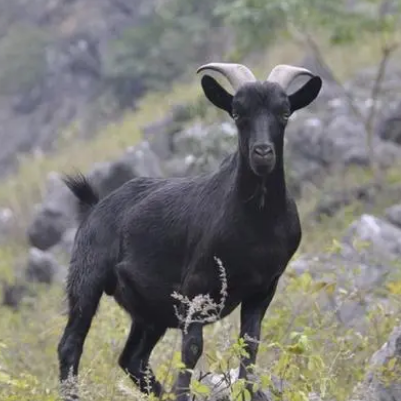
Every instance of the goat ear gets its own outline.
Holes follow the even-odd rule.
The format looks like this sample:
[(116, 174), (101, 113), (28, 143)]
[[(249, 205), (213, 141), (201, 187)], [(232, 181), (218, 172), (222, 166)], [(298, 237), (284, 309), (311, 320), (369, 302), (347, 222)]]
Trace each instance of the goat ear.
[(217, 107), (228, 112), (232, 116), (232, 104), (233, 96), (229, 93), (213, 78), (210, 76), (206, 75), (201, 78), (201, 84), (204, 92), (209, 101)]
[(291, 108), (291, 114), (297, 110), (308, 106), (311, 102), (315, 100), (319, 93), (321, 89), (322, 85), (322, 79), (318, 76), (314, 76), (305, 84), (302, 87), (292, 94), (289, 97)]

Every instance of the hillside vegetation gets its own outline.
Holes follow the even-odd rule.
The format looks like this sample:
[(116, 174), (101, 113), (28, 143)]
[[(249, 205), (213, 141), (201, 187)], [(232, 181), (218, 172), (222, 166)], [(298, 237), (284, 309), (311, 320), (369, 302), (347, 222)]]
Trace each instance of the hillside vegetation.
[[(371, 364), (371, 357), (387, 340), (389, 335), (401, 322), (401, 259), (357, 261), (355, 265), (379, 270), (382, 262), (389, 268), (379, 285), (360, 289), (351, 278), (342, 288), (339, 283), (355, 266), (342, 261), (344, 243), (351, 244), (356, 254), (365, 255), (365, 241), (346, 239), (351, 225), (364, 214), (384, 218), (389, 207), (400, 202), (401, 186), (401, 160), (381, 171), (380, 185), (372, 201), (356, 197), (338, 207), (332, 215), (318, 219), (313, 216), (324, 199), (340, 192), (348, 193), (364, 185), (375, 188), (376, 173), (370, 166), (354, 164), (328, 174), (319, 183), (307, 182), (297, 202), (302, 221), (304, 235), (292, 267), (287, 270), (264, 321), (257, 371), (263, 390), (273, 385), (273, 400), (306, 401), (314, 397), (329, 401), (376, 400), (378, 391), (362, 389), (362, 394), (354, 394), (357, 384), (363, 381)], [(194, 69), (200, 64), (215, 59), (220, 61), (233, 60), (247, 64), (261, 80), (274, 65), (281, 63), (300, 64), (310, 54), (294, 35), (280, 33), (275, 40), (262, 42), (251, 29), (247, 20), (237, 21), (226, 9), (228, 2), (222, 0), (215, 20), (211, 19), (212, 2), (190, 2), (187, 9), (184, 1), (165, 2), (177, 6), (158, 14), (145, 12), (141, 30), (127, 30), (107, 67), (107, 73), (120, 75), (111, 80), (114, 89), (121, 95), (121, 86), (146, 82), (135, 101), (135, 106), (125, 104), (125, 92), (114, 118), (106, 118), (94, 135), (83, 137), (76, 133), (81, 130), (78, 119), (60, 128), (55, 147), (50, 153), (27, 153), (22, 157), (16, 170), (0, 182), (0, 206), (12, 210), (15, 223), (0, 245), (0, 281), (6, 286), (19, 281), (27, 250), (31, 247), (25, 235), (36, 205), (42, 200), (48, 173), (55, 172), (89, 171), (94, 163), (116, 160), (128, 147), (137, 145), (143, 138), (143, 128), (167, 115), (175, 105), (185, 105), (191, 113), (183, 128), (225, 120), (223, 113), (215, 110), (204, 98)], [(61, 283), (46, 284), (30, 283), (31, 296), (27, 295), (16, 309), (0, 305), (0, 401), (58, 401), (58, 365), (56, 348), (65, 323), (64, 287)], [(116, 363), (129, 331), (129, 317), (109, 298), (104, 296), (86, 342), (80, 368), (81, 401), (144, 400)], [(376, 69), (383, 56), (383, 36), (369, 31), (358, 37), (333, 44), (333, 28), (320, 22), (313, 25), (314, 43), (340, 82), (344, 83), (367, 69)], [(237, 341), (239, 316), (237, 311), (228, 318), (207, 328), (205, 332), (205, 351), (198, 369), (224, 375), (238, 366), (238, 356), (243, 350), (241, 341)], [(160, 22), (172, 24), (176, 15), (181, 15), (180, 24), (193, 28), (187, 45), (209, 29), (211, 33), (220, 32), (221, 26), (235, 37), (230, 23), (248, 31), (258, 49), (250, 48), (249, 39), (206, 49), (201, 42), (197, 53), (179, 54), (183, 58), (172, 60), (189, 32), (174, 25), (170, 33), (180, 36), (173, 51), (167, 37), (158, 54), (154, 54), (149, 47), (163, 36), (157, 27)], [(179, 332), (169, 331), (153, 352), (151, 362), (156, 375), (169, 387), (180, 366)], [(122, 46), (131, 40), (146, 41), (147, 33), (153, 35), (139, 54), (149, 52), (149, 56), (141, 61), (150, 65), (139, 65), (134, 71), (132, 62), (138, 58), (135, 52), (120, 65), (118, 56)], [(379, 375), (383, 383), (398, 384), (400, 363), (396, 357), (382, 365)], [(365, 310), (356, 312), (358, 324), (346, 324), (339, 317), (339, 309), (350, 310), (348, 302), (361, 304)], [(335, 271), (314, 275), (313, 255), (331, 255), (327, 265), (335, 266)], [(200, 399), (209, 397), (209, 389), (194, 379), (193, 391)], [(238, 10), (245, 6), (252, 17), (251, 1), (236, 1)], [(165, 75), (153, 69), (164, 63), (170, 66)], [(391, 53), (394, 60), (401, 59), (401, 47)], [(384, 34), (399, 39), (398, 28)], [(241, 382), (231, 386), (235, 396), (241, 389)], [(316, 271), (327, 267), (318, 259)], [(183, 64), (191, 66), (181, 71), (177, 66)], [(137, 76), (127, 76), (127, 70), (135, 72)], [(336, 302), (334, 309), (326, 299)], [(256, 0), (253, 7), (263, 7)], [(159, 83), (164, 80), (170, 82), (167, 86)], [(209, 23), (195, 25), (204, 19)], [(283, 394), (277, 389), (282, 385)], [(177, 69), (171, 64), (175, 60)]]

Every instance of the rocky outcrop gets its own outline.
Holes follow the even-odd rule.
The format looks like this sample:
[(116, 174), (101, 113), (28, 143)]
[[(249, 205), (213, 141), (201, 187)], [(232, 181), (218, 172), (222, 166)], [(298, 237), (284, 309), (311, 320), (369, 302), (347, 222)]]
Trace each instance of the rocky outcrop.
[(371, 308), (380, 303), (385, 307), (387, 303), (381, 291), (389, 277), (394, 270), (393, 263), (401, 257), (401, 229), (382, 219), (370, 215), (364, 214), (350, 225), (336, 250), (331, 252), (311, 255), (305, 254), (290, 263), (287, 271), (300, 275), (304, 273), (310, 274), (317, 281), (325, 284), (334, 291), (327, 292), (323, 291), (319, 297), (319, 306), (324, 310), (335, 312), (338, 322), (345, 326), (354, 328), (361, 332), (365, 330), (365, 317)]
[[(104, 75), (104, 62), (111, 42), (126, 28), (135, 26), (153, 5), (153, 1), (134, 0), (129, 2), (106, 0), (73, 1), (55, 0), (33, 0), (28, 2), (21, 0), (0, 0), (1, 11), (0, 46), (2, 65), (0, 76), (1, 95), (0, 100), (0, 137), (2, 144), (0, 151), (0, 175), (3, 176), (11, 171), (17, 165), (18, 155), (34, 151), (47, 152), (54, 148), (60, 135), (72, 122), (76, 123), (75, 135), (81, 138), (88, 138), (109, 120), (117, 116), (118, 110), (109, 99), (105, 108), (103, 100), (108, 99), (109, 83)], [(133, 104), (139, 94), (132, 90), (129, 95)]]
[(60, 175), (56, 173), (50, 173), (47, 179), (46, 187), (42, 203), (36, 206), (33, 216), (33, 219), (28, 229), (27, 233), (30, 244), (35, 247), (42, 250), (46, 250), (59, 243), (65, 231), (76, 224), (76, 200), (73, 195), (65, 185)]
[(352, 401), (391, 401), (401, 399), (401, 383), (400, 379), (401, 365), (401, 325), (394, 328), (387, 341), (378, 351), (373, 354), (364, 380), (356, 386), (352, 399)]

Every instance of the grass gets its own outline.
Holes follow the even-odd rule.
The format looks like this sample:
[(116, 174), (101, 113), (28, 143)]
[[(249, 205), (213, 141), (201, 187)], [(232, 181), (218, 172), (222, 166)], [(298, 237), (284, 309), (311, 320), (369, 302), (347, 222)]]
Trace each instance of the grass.
[[(270, 371), (291, 383), (293, 390), (287, 399), (297, 401), (310, 391), (326, 394), (325, 399), (346, 400), (355, 383), (362, 378), (366, 364), (371, 354), (385, 341), (388, 334), (399, 321), (401, 286), (393, 285), (387, 294), (393, 308), (391, 313), (384, 314), (379, 308), (365, 317), (371, 330), (365, 335), (352, 331), (346, 331), (327, 313), (318, 309), (315, 296), (327, 289), (313, 290), (314, 282), (306, 276), (296, 277), (288, 272), (263, 324), (263, 341), (258, 361), (261, 376), (268, 382)], [(58, 399), (57, 375), (58, 371), (56, 347), (65, 323), (62, 286), (40, 288), (38, 299), (25, 304), (18, 313), (0, 306), (0, 400), (5, 401), (53, 401)], [(10, 207), (22, 220), (22, 225), (27, 224), (32, 208), (32, 203), (40, 200), (46, 174), (52, 171), (68, 171), (76, 168), (86, 171), (95, 162), (116, 158), (126, 148), (141, 139), (141, 127), (163, 116), (173, 104), (194, 101), (200, 94), (199, 83), (178, 83), (169, 93), (150, 94), (140, 102), (138, 111), (126, 115), (119, 122), (108, 124), (91, 142), (77, 141), (68, 143), (54, 154), (39, 158), (28, 156), (22, 162), (18, 172), (0, 185), (0, 205)], [(117, 360), (128, 334), (129, 318), (108, 298), (102, 298), (100, 309), (87, 339), (81, 364), (81, 376), (83, 387), (83, 400), (114, 401), (139, 399), (130, 383), (117, 366)], [(351, 168), (344, 174), (334, 175), (327, 180), (322, 188), (309, 187), (299, 205), (303, 223), (304, 235), (300, 252), (321, 252), (332, 247), (334, 239), (339, 239), (350, 223), (364, 211), (380, 215), (386, 207), (397, 201), (384, 192), (376, 199), (376, 203), (368, 210), (364, 204), (354, 202), (334, 217), (319, 223), (311, 222), (309, 215), (326, 189), (350, 186), (367, 182), (372, 178), (369, 172), (360, 168)], [(216, 371), (236, 366), (238, 349), (232, 342), (238, 331), (238, 310), (229, 319), (207, 328), (205, 335), (205, 354), (201, 364)], [(323, 43), (322, 48), (329, 63), (341, 79), (347, 78), (360, 68), (377, 62), (379, 55), (377, 43), (373, 40), (340, 48), (331, 47)], [(151, 360), (158, 375), (171, 383), (170, 373), (177, 370), (179, 335), (171, 330), (157, 346)], [(303, 54), (299, 46), (292, 43), (280, 43), (269, 52), (249, 61), (261, 78), (274, 64), (298, 61)], [(16, 267), (24, 257), (25, 243), (0, 246), (0, 279), (13, 280)], [(396, 187), (401, 185), (400, 166), (395, 166), (386, 173), (387, 185)], [(215, 345), (224, 338), (232, 345), (226, 351)]]
[[(319, 310), (315, 297), (326, 289), (312, 290), (317, 284), (307, 276), (295, 277), (289, 269), (263, 323), (263, 341), (258, 361), (261, 376), (267, 382), (270, 373), (285, 377), (291, 384), (294, 393), (290, 398), (297, 400), (295, 393), (305, 391), (306, 387), (321, 394), (323, 382), (327, 384), (327, 399), (346, 400), (356, 382), (362, 378), (370, 357), (385, 341), (389, 333), (398, 322), (401, 302), (398, 281), (393, 284), (393, 294), (388, 289), (386, 295), (391, 305), (391, 313), (385, 313), (378, 308), (365, 317), (369, 328), (367, 335), (351, 330), (345, 330), (330, 313)], [(58, 399), (56, 347), (65, 323), (62, 287), (56, 285), (40, 292), (35, 302), (28, 302), (18, 313), (0, 307), (0, 399), (7, 401), (21, 400), (25, 401), (52, 401)], [(129, 330), (129, 317), (109, 298), (104, 297), (87, 339), (81, 364), (81, 383), (84, 401), (95, 398), (100, 401), (138, 400), (135, 389), (117, 365), (118, 356), (122, 349)], [(305, 219), (316, 203), (320, 192), (311, 189), (299, 205), (303, 220), (304, 234), (301, 252), (323, 252), (331, 248), (333, 239), (338, 239), (353, 220), (364, 210), (362, 205), (354, 202), (349, 209), (326, 221), (312, 224)], [(239, 314), (237, 310), (229, 319), (208, 327), (205, 332), (205, 354), (199, 366), (218, 372), (237, 367), (238, 357), (233, 344), (238, 331)], [(166, 336), (157, 346), (151, 359), (157, 375), (171, 383), (172, 373), (178, 370), (180, 335), (175, 331), (169, 331)], [(361, 168), (348, 170), (345, 186), (369, 180), (369, 174)], [(400, 168), (395, 166), (385, 175), (389, 185), (401, 185)], [(385, 207), (392, 203), (384, 192), (376, 201), (373, 212), (380, 215)], [(13, 251), (2, 249), (1, 270), (11, 272), (7, 265), (13, 261)], [(340, 177), (333, 177), (325, 183), (323, 190), (339, 183)], [(217, 344), (223, 340), (230, 343), (230, 348), (224, 352)], [(293, 350), (299, 346), (306, 347), (299, 355)], [(299, 332), (306, 336), (300, 346)], [(284, 370), (283, 363), (289, 363), (290, 369)]]

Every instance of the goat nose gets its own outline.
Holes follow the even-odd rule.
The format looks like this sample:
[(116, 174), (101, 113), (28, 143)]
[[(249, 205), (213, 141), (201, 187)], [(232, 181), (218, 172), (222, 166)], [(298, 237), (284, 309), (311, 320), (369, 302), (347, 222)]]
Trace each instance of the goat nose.
[(273, 152), (272, 148), (270, 145), (266, 144), (259, 144), (261, 145), (256, 145), (254, 148), (254, 152), (259, 156), (265, 157), (266, 156)]

